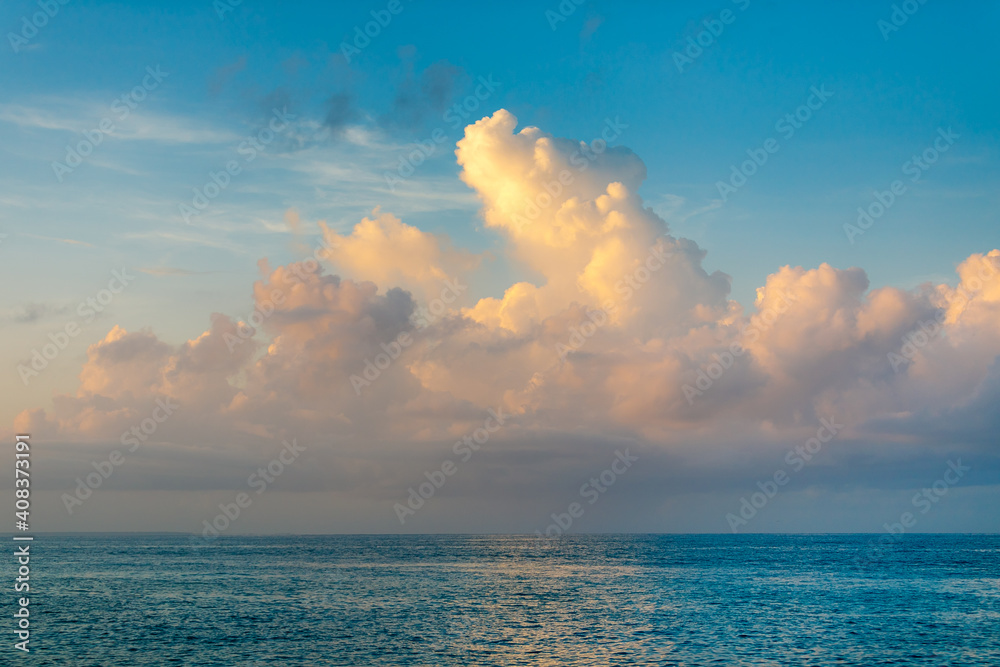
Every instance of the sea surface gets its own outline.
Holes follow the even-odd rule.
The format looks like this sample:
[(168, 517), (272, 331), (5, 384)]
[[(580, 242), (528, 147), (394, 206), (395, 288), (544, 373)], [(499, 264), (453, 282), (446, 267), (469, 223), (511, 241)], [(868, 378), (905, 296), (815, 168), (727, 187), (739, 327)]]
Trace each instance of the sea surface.
[[(568, 536), (550, 541), (531, 536), (353, 536), (221, 537), (209, 544), (185, 535), (38, 535), (31, 549), (31, 655), (12, 651), (13, 624), (7, 612), (0, 664), (76, 666), (282, 665), (1000, 665), (1000, 535), (905, 535), (878, 546), (872, 535), (689, 536), (637, 535)], [(12, 592), (4, 605), (12, 614)]]

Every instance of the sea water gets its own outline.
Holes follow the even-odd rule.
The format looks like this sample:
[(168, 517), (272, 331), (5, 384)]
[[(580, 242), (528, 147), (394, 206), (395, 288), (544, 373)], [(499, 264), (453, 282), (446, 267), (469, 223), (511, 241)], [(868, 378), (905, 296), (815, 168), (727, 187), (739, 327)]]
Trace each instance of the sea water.
[[(217, 665), (1000, 665), (1000, 535), (903, 535), (878, 543), (872, 535), (578, 535), (549, 540), (533, 536), (225, 536), (208, 543), (185, 535), (91, 535), (38, 535), (32, 545), (30, 656), (5, 647), (3, 664), (124, 666)], [(13, 624), (8, 617), (8, 644), (14, 644)]]

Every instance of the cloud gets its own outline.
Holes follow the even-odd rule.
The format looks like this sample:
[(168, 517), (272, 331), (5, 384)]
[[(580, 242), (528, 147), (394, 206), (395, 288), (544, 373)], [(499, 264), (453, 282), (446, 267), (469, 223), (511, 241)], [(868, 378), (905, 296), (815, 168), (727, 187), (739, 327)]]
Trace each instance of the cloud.
[(595, 16), (592, 16), (586, 21), (581, 29), (579, 37), (582, 44), (588, 43), (594, 34), (604, 21), (604, 17), (599, 15)]
[[(516, 331), (557, 313), (573, 301), (585, 298), (593, 307), (616, 304), (615, 322), (640, 322), (644, 335), (662, 335), (667, 327), (678, 331), (723, 314), (733, 307), (727, 300), (730, 279), (719, 271), (709, 276), (699, 265), (705, 254), (694, 242), (670, 238), (666, 223), (646, 207), (636, 192), (645, 175), (645, 166), (631, 151), (622, 147), (607, 148), (602, 139), (591, 143), (556, 138), (530, 126), (515, 134), (516, 117), (503, 110), (468, 127), (456, 151), (463, 181), (476, 190), (482, 202), (486, 225), (506, 235), (513, 256), (544, 277), (544, 286), (516, 285), (500, 300), (485, 300), (468, 314), (478, 321), (494, 320), (501, 311), (508, 323), (520, 322)], [(628, 283), (658, 243), (669, 257), (658, 264), (648, 288), (634, 289)]]
[(26, 233), (21, 232), (20, 235), (22, 236), (39, 240), (53, 241), (73, 245), (78, 245), (86, 247), (95, 247), (94, 245), (87, 242), (66, 238), (57, 238)]
[(247, 62), (247, 56), (242, 54), (237, 60), (230, 64), (219, 67), (213, 74), (209, 86), (209, 90), (212, 95), (218, 95), (222, 90), (236, 75), (245, 70)]
[(348, 124), (356, 120), (360, 115), (358, 110), (355, 106), (353, 96), (345, 91), (332, 94), (326, 102), (326, 113), (323, 124), (335, 132), (340, 132), (344, 130)]
[(23, 105), (0, 104), (0, 120), (28, 128), (75, 133), (94, 130), (103, 117), (115, 122), (115, 128), (111, 135), (115, 140), (136, 141), (149, 141), (173, 144), (223, 143), (238, 140), (238, 136), (230, 132), (207, 127), (204, 123), (180, 116), (161, 114), (145, 109), (142, 114), (131, 114), (124, 121), (110, 106), (70, 99), (49, 101), (50, 105), (63, 108), (62, 114)]
[[(462, 178), (480, 200), (487, 234), (498, 236), (514, 279), (500, 295), (469, 287), (466, 294), (427, 311), (447, 279), (473, 286), (482, 258), (378, 208), (343, 235), (321, 226), (330, 249), (319, 258), (273, 267), (261, 261), (262, 277), (252, 287), (256, 315), (245, 323), (215, 313), (206, 331), (176, 346), (145, 330), (127, 332), (117, 325), (89, 349), (75, 395), (56, 395), (51, 409), (28, 409), (17, 417), (16, 429), (35, 429), (51, 441), (114, 440), (161, 395), (185, 405), (161, 438), (198, 452), (260, 449), (266, 440), (291, 434), (314, 445), (318, 463), (309, 470), (312, 487), (347, 489), (377, 506), (414, 483), (412, 465), (439, 459), (449, 444), (477, 426), (490, 408), (509, 414), (509, 422), (491, 443), (475, 478), (517, 502), (533, 493), (532, 481), (572, 486), (581, 471), (605, 466), (606, 449), (628, 443), (657, 466), (644, 484), (656, 489), (657, 473), (681, 486), (686, 468), (720, 488), (732, 484), (741, 465), (766, 470), (777, 450), (805, 442), (822, 418), (835, 417), (845, 425), (820, 476), (834, 483), (880, 484), (877, 476), (857, 473), (852, 460), (877, 453), (886, 461), (926, 461), (936, 446), (926, 434), (948, 437), (947, 447), (989, 453), (1000, 350), (1000, 250), (971, 254), (957, 266), (957, 285), (927, 283), (911, 290), (872, 286), (859, 268), (777, 266), (760, 287), (752, 309), (729, 300), (729, 276), (702, 268), (705, 251), (692, 241), (676, 237), (637, 193), (646, 173), (642, 161), (629, 149), (554, 137), (501, 110), (467, 127), (455, 150)], [(913, 337), (930, 323), (938, 325), (933, 336)], [(475, 494), (477, 485), (464, 483), (454, 493)], [(199, 484), (225, 478), (223, 466)], [(286, 224), (299, 231), (298, 215), (290, 211)]]
[(453, 97), (460, 81), (468, 76), (463, 68), (453, 65), (445, 60), (434, 63), (426, 68), (421, 76), (420, 87), (430, 109), (435, 112), (442, 113)]
[(400, 286), (429, 299), (440, 293), (446, 281), (465, 276), (478, 265), (480, 258), (468, 252), (454, 249), (447, 238), (422, 231), (403, 222), (390, 213), (381, 213), (376, 209), (372, 218), (365, 218), (355, 226), (349, 235), (341, 236), (322, 224), (324, 236), (329, 248), (323, 255), (346, 275), (372, 281), (381, 286)]
[(169, 276), (184, 276), (205, 275), (215, 273), (211, 271), (196, 271), (172, 267), (150, 267), (146, 268), (137, 268), (138, 271), (146, 274), (160, 277)]
[(411, 59), (412, 54), (403, 54), (405, 76), (398, 86), (391, 109), (381, 120), (387, 126), (411, 129), (419, 126), (427, 116), (434, 114), (440, 116), (453, 100), (457, 92), (470, 78), (463, 68), (442, 60), (431, 64), (418, 75), (414, 74)]
[(34, 302), (22, 305), (14, 314), (10, 319), (13, 321), (21, 323), (29, 323), (34, 322), (42, 318), (55, 310), (47, 304)]

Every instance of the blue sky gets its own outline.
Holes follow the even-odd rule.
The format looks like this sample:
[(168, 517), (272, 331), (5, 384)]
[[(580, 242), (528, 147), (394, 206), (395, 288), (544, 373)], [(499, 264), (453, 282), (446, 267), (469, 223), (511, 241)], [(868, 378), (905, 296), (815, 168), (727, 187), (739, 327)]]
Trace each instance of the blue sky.
[[(627, 126), (613, 145), (627, 147), (645, 163), (646, 177), (637, 193), (677, 236), (694, 240), (706, 253), (702, 267), (732, 276), (730, 297), (749, 309), (767, 277), (783, 266), (863, 268), (872, 285), (912, 289), (925, 282), (956, 284), (955, 267), (972, 255), (998, 246), (998, 94), (993, 75), (1000, 65), (994, 34), (1000, 7), (990, 2), (947, 3), (930, 0), (890, 34), (878, 25), (893, 18), (893, 3), (690, 2), (677, 4), (584, 2), (553, 25), (558, 2), (485, 4), (400, 1), (400, 10), (365, 47), (345, 58), (342, 47), (389, 2), (292, 5), (245, 0), (223, 12), (211, 1), (105, 3), (69, 0), (26, 42), (11, 38), (39, 8), (38, 3), (12, 0), (0, 7), (5, 39), (0, 51), (0, 232), (5, 233), (0, 254), (16, 285), (1, 301), (7, 393), (20, 397), (3, 410), (8, 418), (31, 406), (49, 406), (54, 393), (74, 393), (87, 346), (101, 340), (115, 323), (132, 332), (148, 326), (163, 340), (176, 345), (203, 332), (213, 312), (243, 319), (254, 306), (250, 285), (262, 275), (257, 261), (267, 257), (272, 268), (298, 259), (319, 240), (318, 220), (345, 235), (376, 207), (473, 253), (489, 253), (470, 281), (478, 297), (501, 297), (512, 282), (538, 275), (504, 252), (504, 235), (485, 224), (477, 194), (460, 179), (454, 151), (466, 125), (502, 109), (551, 135), (589, 141), (599, 136), (608, 118)], [(136, 281), (72, 344), (66, 357), (26, 388), (14, 369), (120, 266), (134, 271)], [(933, 146), (940, 129), (958, 136), (866, 233), (850, 242), (843, 228), (903, 174), (904, 163)], [(739, 190), (721, 202), (718, 183), (771, 137), (781, 146)], [(185, 221), (179, 208), (232, 160), (241, 170), (204, 211)], [(107, 118), (116, 126), (80, 165), (58, 179), (52, 166)], [(432, 135), (446, 137), (409, 179), (391, 191), (384, 175)], [(832, 93), (791, 136), (782, 136), (775, 123), (808, 102), (814, 86)], [(265, 131), (278, 108), (293, 118), (248, 161), (240, 143)], [(723, 29), (681, 69), (675, 56), (708, 31), (706, 21)], [(144, 83), (153, 82), (124, 120), (115, 101)], [(465, 123), (452, 123), (446, 109), (471, 99), (475, 106)], [(285, 215), (293, 208), (302, 221), (301, 234), (291, 233)], [(482, 101), (473, 96), (483, 78), (498, 84)], [(160, 81), (148, 78), (149, 68), (167, 73)]]
[[(357, 113), (374, 119), (364, 125), (397, 145), (423, 139), (443, 121), (432, 112), (406, 127), (384, 127), (401, 80), (443, 60), (465, 70), (468, 79), (491, 74), (503, 85), (482, 109), (509, 108), (523, 124), (539, 125), (557, 136), (595, 137), (604, 116), (619, 116), (629, 126), (621, 141), (639, 154), (649, 171), (642, 193), (651, 206), (667, 208), (668, 197), (684, 197), (683, 212), (700, 210), (719, 197), (715, 185), (748, 150), (774, 134), (774, 122), (803, 103), (811, 85), (826, 85), (835, 96), (726, 206), (690, 218), (675, 226), (709, 250), (707, 263), (734, 276), (734, 297), (746, 302), (765, 274), (784, 263), (863, 265), (877, 284), (911, 285), (931, 276), (947, 276), (970, 248), (982, 244), (994, 227), (998, 95), (985, 74), (996, 69), (1000, 55), (988, 45), (998, 9), (993, 3), (927, 4), (885, 41), (876, 22), (891, 15), (891, 3), (797, 7), (755, 1), (743, 11), (734, 3), (685, 3), (684, 7), (587, 2), (553, 30), (538, 3), (510, 3), (503, 8), (437, 3), (427, 10), (412, 2), (348, 65), (338, 58), (339, 45), (382, 4), (296, 8), (246, 1), (220, 20), (211, 2), (109, 4), (72, 1), (19, 53), (4, 49), (3, 104), (62, 111), (85, 125), (105, 116), (110, 101), (140, 82), (145, 66), (159, 65), (171, 75), (135, 112), (142, 123), (170, 119), (218, 136), (218, 142), (110, 141), (58, 190), (60, 202), (74, 201), (75, 217), (38, 210), (30, 220), (39, 235), (69, 237), (150, 257), (170, 249), (114, 237), (179, 227), (169, 214), (170, 204), (192, 187), (184, 177), (207, 171), (264, 117), (267, 98), (286, 100), (302, 117), (321, 122), (329, 96), (347, 92)], [(962, 136), (955, 148), (856, 248), (844, 243), (842, 223), (898, 174), (900, 164), (926, 147), (939, 127), (953, 127)], [(5, 187), (32, 201), (46, 198), (53, 180), (50, 165), (75, 132), (22, 127), (3, 121)], [(351, 224), (365, 208), (322, 197), (300, 185), (300, 194), (260, 195), (257, 211), (296, 206), (304, 216)], [(726, 7), (737, 18), (682, 74), (671, 57)], [(476, 223), (472, 198), (462, 209), (416, 216), (469, 246), (484, 242), (466, 231)], [(162, 205), (139, 221), (126, 206), (76, 204), (105, 188)], [(260, 227), (246, 211), (238, 220), (250, 233), (231, 235), (235, 244), (265, 248)], [(449, 150), (441, 149), (432, 168), (421, 169), (416, 180), (458, 172)], [(14, 26), (37, 5), (10, 1), (3, 6), (3, 25)], [(282, 164), (269, 164), (246, 179), (291, 180)], [(342, 164), (350, 148), (325, 145), (321, 161)], [(111, 223), (82, 232), (79, 215), (97, 216)], [(403, 197), (383, 199), (386, 210), (408, 211)], [(459, 81), (448, 93), (456, 102), (468, 94)], [(219, 251), (217, 261), (232, 269), (232, 258)], [(450, 194), (462, 194), (462, 183), (452, 182)]]

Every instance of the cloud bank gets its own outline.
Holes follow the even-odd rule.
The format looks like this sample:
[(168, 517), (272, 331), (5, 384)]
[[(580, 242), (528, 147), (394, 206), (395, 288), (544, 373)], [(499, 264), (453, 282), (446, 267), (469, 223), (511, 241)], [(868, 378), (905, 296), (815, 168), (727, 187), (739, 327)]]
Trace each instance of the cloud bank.
[[(801, 442), (831, 416), (844, 426), (824, 463), (831, 484), (879, 485), (857, 465), (858, 457), (913, 460), (944, 447), (995, 457), (995, 405), (1000, 393), (1000, 250), (972, 253), (957, 266), (957, 285), (925, 284), (913, 290), (871, 286), (862, 268), (776, 266), (748, 311), (729, 298), (730, 278), (702, 267), (705, 251), (689, 240), (672, 236), (669, 225), (638, 196), (646, 166), (629, 149), (553, 137), (501, 110), (467, 127), (455, 153), (463, 181), (480, 197), (486, 233), (501, 235), (508, 261), (524, 276), (497, 295), (475, 295), (467, 287), (484, 259), (378, 209), (343, 236), (322, 225), (322, 267), (310, 259), (274, 268), (262, 259), (262, 277), (251, 287), (256, 308), (251, 323), (213, 313), (208, 329), (181, 345), (171, 345), (149, 330), (126, 331), (116, 326), (88, 349), (76, 394), (55, 396), (52, 407), (24, 410), (13, 427), (51, 441), (115, 443), (129, 426), (142, 420), (157, 399), (171, 398), (182, 407), (156, 434), (156, 454), (164, 467), (142, 469), (146, 488), (177, 488), (177, 473), (204, 489), (224, 488), (234, 461), (264, 457), (270, 443), (287, 437), (310, 443), (311, 469), (302, 473), (302, 490), (347, 493), (391, 519), (391, 507), (453, 441), (481, 425), (489, 409), (510, 416), (485, 456), (442, 496), (506, 498), (511, 502), (572, 483), (580, 474), (606, 466), (606, 451), (625, 444), (646, 453), (650, 473), (629, 475), (648, 498), (693, 489), (675, 470), (686, 469), (703, 490), (734, 485), (734, 468), (767, 470), (772, 450)], [(164, 463), (181, 450), (198, 474)]]

